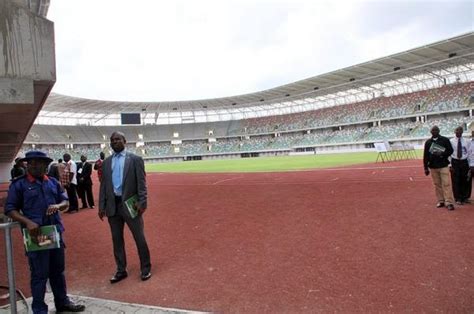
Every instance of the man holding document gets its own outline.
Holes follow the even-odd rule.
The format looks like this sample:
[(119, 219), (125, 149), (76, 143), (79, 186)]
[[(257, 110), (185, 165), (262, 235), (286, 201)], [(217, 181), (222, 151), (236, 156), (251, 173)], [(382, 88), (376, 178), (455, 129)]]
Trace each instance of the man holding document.
[(451, 180), (449, 168), (449, 158), (453, 152), (453, 148), (449, 139), (440, 135), (440, 131), (438, 126), (432, 126), (431, 131), (432, 137), (425, 142), (424, 149), (424, 157), (423, 159), (425, 175), (431, 175), (435, 189), (436, 196), (438, 200), (436, 207), (440, 208), (446, 206), (448, 210), (454, 210), (454, 201), (451, 183)]
[(117, 270), (109, 282), (116, 283), (126, 278), (128, 275), (126, 267), (127, 265), (124, 238), (124, 224), (127, 224), (134, 238), (139, 255), (141, 272), (141, 280), (148, 280), (151, 276), (151, 268), (150, 255), (144, 232), (144, 227), (143, 214), (147, 207), (147, 192), (144, 162), (142, 158), (125, 150), (126, 139), (123, 133), (119, 132), (114, 132), (110, 138), (110, 145), (115, 153), (104, 160), (102, 167), (102, 179), (100, 184), (99, 207), (99, 217), (102, 221), (106, 215), (111, 229), (114, 254)]

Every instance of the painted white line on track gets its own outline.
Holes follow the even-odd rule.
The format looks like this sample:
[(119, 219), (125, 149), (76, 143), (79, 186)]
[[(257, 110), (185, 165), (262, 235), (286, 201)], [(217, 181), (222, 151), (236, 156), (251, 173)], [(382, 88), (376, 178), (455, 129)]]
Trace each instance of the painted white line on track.
[[(227, 184), (224, 186), (249, 186), (278, 185), (300, 185), (323, 184), (341, 184), (333, 180), (329, 181), (315, 181), (293, 182), (276, 182), (254, 181), (242, 181), (239, 183), (233, 183)], [(364, 183), (402, 183), (407, 181), (404, 177), (399, 179), (379, 180), (357, 180), (345, 179), (344, 183), (355, 183), (359, 184)], [(191, 183), (162, 184), (154, 184), (157, 186), (213, 186), (220, 182), (219, 181), (215, 183), (199, 183), (195, 184)], [(431, 180), (425, 179), (417, 179), (416, 182), (427, 182)]]
[(366, 170), (394, 169), (413, 168), (419, 168), (419, 166), (412, 165), (414, 166), (384, 166), (376, 167), (378, 166), (366, 167), (345, 167), (341, 166), (341, 168), (325, 168), (303, 169), (277, 170), (269, 171), (240, 172), (237, 171), (233, 172), (226, 171), (220, 172), (147, 172), (147, 174), (158, 174), (162, 175), (166, 174), (177, 175), (210, 175), (233, 174), (260, 174), (283, 173), (289, 173), (293, 172), (295, 173), (302, 172), (337, 171), (343, 171)]
[[(291, 170), (287, 170), (290, 171), (298, 172), (296, 171), (307, 172), (330, 171), (343, 171), (364, 170), (371, 170), (392, 169), (413, 168), (419, 168), (419, 166), (415, 165), (412, 165), (408, 166), (383, 166), (377, 167), (379, 166), (358, 167), (348, 167), (332, 168), (312, 169)], [(274, 171), (277, 172), (281, 172), (279, 171)], [(288, 172), (286, 171), (281, 171), (284, 172)]]
[(212, 183), (212, 185), (215, 185), (225, 182), (238, 179), (242, 178), (242, 176), (237, 176), (239, 177), (235, 177), (226, 179), (220, 180), (216, 182)]

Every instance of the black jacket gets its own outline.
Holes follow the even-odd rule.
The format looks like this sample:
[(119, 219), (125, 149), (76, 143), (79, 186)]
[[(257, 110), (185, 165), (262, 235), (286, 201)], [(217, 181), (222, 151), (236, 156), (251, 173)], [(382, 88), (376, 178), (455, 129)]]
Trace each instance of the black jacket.
[[(426, 141), (424, 147), (424, 159), (423, 157), (424, 168), (426, 169), (430, 168), (435, 169), (443, 168), (448, 166), (450, 162), (449, 163), (448, 157), (453, 153), (453, 149), (449, 139), (446, 137), (439, 135), (436, 141), (431, 138)], [(433, 142), (447, 149), (439, 155), (433, 154), (429, 151), (431, 146)]]
[[(88, 162), (87, 161), (83, 163), (82, 162), (78, 163), (77, 165), (78, 175), (77, 173), (78, 184), (92, 185), (92, 181), (91, 177), (92, 171), (92, 165)], [(81, 173), (79, 173), (79, 169), (82, 169)]]

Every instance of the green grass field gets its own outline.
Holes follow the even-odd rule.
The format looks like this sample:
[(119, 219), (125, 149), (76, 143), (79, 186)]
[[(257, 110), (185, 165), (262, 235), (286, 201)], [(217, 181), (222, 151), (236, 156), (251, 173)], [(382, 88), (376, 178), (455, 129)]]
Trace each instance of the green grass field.
[(364, 152), (360, 153), (345, 153), (297, 156), (268, 157), (208, 160), (149, 164), (145, 165), (148, 172), (188, 172), (197, 173), (201, 172), (205, 173), (212, 172), (265, 172), (282, 171), (299, 170), (321, 168), (328, 168), (342, 166), (375, 162), (377, 156), (377, 152)]

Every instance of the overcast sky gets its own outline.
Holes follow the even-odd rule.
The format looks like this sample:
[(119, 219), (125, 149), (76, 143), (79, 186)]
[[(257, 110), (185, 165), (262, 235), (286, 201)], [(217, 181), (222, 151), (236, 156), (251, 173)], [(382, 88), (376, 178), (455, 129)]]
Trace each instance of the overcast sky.
[(375, 1), (257, 0), (133, 0), (52, 0), (47, 18), (55, 22), (57, 75), (54, 92), (68, 95), (95, 99), (139, 101), (164, 101), (202, 99), (231, 96), (264, 90), (427, 44), (474, 30), (474, 2), (457, 0), (441, 1)]

